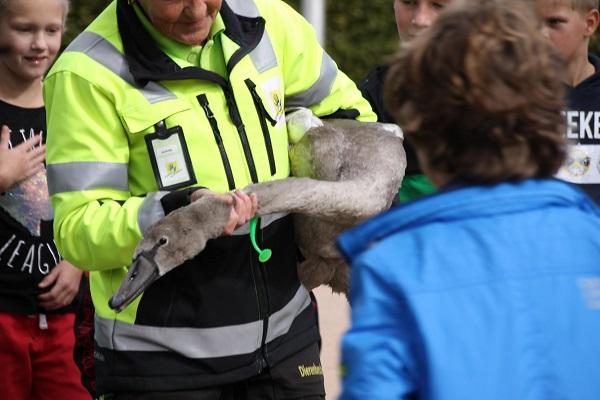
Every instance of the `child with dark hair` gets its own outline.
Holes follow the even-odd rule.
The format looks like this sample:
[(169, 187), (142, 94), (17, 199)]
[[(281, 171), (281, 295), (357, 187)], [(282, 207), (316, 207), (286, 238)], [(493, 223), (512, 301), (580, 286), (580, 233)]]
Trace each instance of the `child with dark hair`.
[(598, 27), (600, 16), (598, 9), (598, 0), (537, 0), (537, 10), (543, 24), (542, 31), (566, 62), (566, 69), (560, 79), (567, 87), (567, 108), (565, 115), (567, 120), (566, 137), (569, 142), (568, 154), (565, 162), (557, 175), (560, 179), (576, 184), (588, 194), (596, 203), (600, 205), (600, 58), (588, 51), (589, 41)]
[[(400, 41), (404, 43), (414, 38), (433, 24), (444, 8), (455, 0), (393, 0), (393, 8), (396, 25)], [(432, 183), (423, 173), (413, 148), (409, 142), (404, 143), (407, 161), (405, 175), (398, 196), (398, 201), (402, 203), (433, 193), (436, 189)], [(389, 64), (377, 66), (368, 72), (366, 76), (359, 82), (358, 86), (364, 96), (369, 102), (379, 121), (385, 123), (395, 123), (383, 101), (384, 81), (389, 69)]]
[(564, 159), (561, 64), (539, 30), (533, 9), (520, 0), (476, 0), (452, 4), (429, 29), (411, 43), (392, 63), (386, 86), (388, 107), (415, 148), (425, 174), (442, 190), (433, 195), (396, 208), (340, 236), (339, 247), (352, 265), (351, 293), (352, 324), (343, 341), (342, 357), (346, 372), (341, 399), (541, 399), (567, 398), (593, 400), (600, 394), (600, 341), (596, 338), (600, 327), (600, 211), (585, 194), (563, 181), (552, 179)]

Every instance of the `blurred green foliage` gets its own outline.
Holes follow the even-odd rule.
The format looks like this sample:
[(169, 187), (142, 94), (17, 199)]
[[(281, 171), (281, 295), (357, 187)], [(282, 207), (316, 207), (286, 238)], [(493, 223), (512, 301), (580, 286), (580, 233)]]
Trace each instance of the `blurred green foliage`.
[(356, 81), (365, 76), (368, 70), (379, 64), (385, 63), (386, 59), (397, 50), (399, 43), (393, 12), (393, 0), (366, 0), (340, 1), (328, 0), (327, 5), (327, 15), (326, 48), (328, 52), (338, 64), (340, 68)]
[(111, 1), (109, 0), (70, 0), (71, 7), (70, 8), (70, 13), (67, 22), (67, 30), (63, 42), (63, 46), (65, 46), (81, 32)]
[[(394, 20), (393, 9), (393, 0), (327, 0), (327, 27), (325, 47), (341, 69), (347, 73), (352, 79), (358, 81), (374, 66), (385, 62), (388, 57), (394, 53), (399, 43)], [(97, 16), (111, 0), (71, 0), (71, 9), (65, 41), (66, 45)], [(592, 51), (600, 54), (600, 39), (597, 33), (592, 40), (590, 46)], [(300, 12), (301, 0), (284, 0)]]
[[(397, 50), (399, 42), (397, 34), (393, 11), (393, 0), (348, 0), (344, 1), (326, 0), (327, 24), (325, 38), (325, 48), (342, 70), (355, 80), (360, 80), (369, 70), (378, 64), (385, 63), (386, 59)], [(301, 11), (301, 0), (286, 0), (286, 2), (299, 11)]]
[(594, 53), (598, 55), (600, 55), (600, 33), (598, 30), (592, 38), (590, 42), (589, 50)]

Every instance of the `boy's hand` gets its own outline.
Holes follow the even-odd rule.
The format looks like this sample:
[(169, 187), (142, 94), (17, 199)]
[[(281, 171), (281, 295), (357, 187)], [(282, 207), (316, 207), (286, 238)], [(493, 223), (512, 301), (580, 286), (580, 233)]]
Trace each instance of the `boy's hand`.
[(38, 285), (40, 289), (52, 288), (48, 291), (37, 296), (42, 308), (48, 311), (54, 310), (68, 305), (72, 302), (78, 292), (83, 271), (75, 267), (63, 259)]
[(17, 183), (33, 175), (43, 169), (43, 163), (45, 155), (45, 146), (40, 144), (41, 136), (37, 135), (10, 149), (9, 147), (10, 131), (7, 126), (2, 126), (0, 137), (0, 192), (4, 192)]

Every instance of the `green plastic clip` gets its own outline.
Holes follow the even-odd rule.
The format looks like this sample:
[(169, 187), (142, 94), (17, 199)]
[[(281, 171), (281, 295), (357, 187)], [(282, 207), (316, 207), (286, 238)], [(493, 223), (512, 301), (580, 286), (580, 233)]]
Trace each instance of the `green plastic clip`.
[(250, 239), (253, 247), (259, 255), (259, 260), (262, 264), (266, 262), (272, 257), (272, 251), (269, 249), (260, 249), (257, 244), (256, 239), (256, 231), (258, 220), (258, 218), (252, 218), (249, 223), (250, 231)]

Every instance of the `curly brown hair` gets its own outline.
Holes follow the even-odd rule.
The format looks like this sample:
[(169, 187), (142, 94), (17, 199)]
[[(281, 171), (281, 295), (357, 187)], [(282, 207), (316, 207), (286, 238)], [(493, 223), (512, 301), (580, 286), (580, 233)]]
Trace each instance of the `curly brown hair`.
[(429, 169), (449, 178), (458, 178), (488, 182), (552, 176), (563, 162), (565, 144), (563, 140), (563, 86), (561, 78), (562, 63), (540, 32), (532, 6), (521, 0), (472, 0), (453, 4), (441, 15), (435, 24), (406, 46), (394, 59), (387, 77), (385, 97), (389, 109), (405, 132), (407, 138), (424, 158)]

